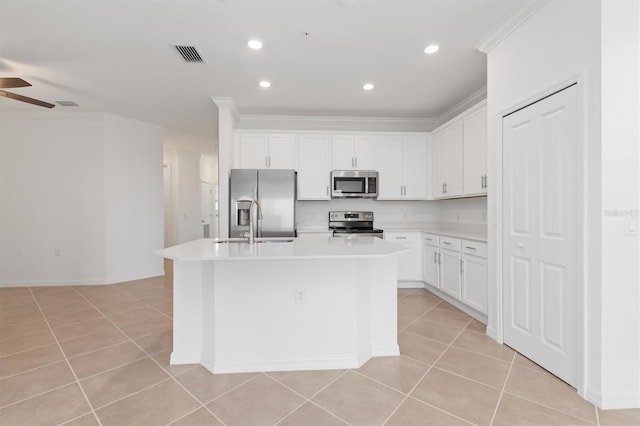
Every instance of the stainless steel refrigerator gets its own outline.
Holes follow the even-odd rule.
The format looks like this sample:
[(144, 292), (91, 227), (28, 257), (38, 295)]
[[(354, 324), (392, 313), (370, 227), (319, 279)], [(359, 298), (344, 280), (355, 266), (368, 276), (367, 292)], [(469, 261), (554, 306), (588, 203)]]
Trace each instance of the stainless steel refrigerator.
[(257, 237), (296, 237), (295, 207), (296, 199), (296, 172), (292, 170), (245, 169), (232, 169), (230, 172), (229, 237), (244, 237), (248, 234), (251, 209), (251, 202), (245, 200), (257, 200), (262, 213), (262, 219), (257, 219), (256, 210), (254, 206), (254, 221), (257, 220)]

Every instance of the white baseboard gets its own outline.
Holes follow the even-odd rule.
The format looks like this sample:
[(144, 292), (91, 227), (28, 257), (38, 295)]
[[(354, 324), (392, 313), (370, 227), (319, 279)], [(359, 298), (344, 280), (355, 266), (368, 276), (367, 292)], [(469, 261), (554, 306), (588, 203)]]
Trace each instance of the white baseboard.
[[(246, 360), (240, 361), (217, 362), (203, 359), (202, 364), (215, 374), (228, 373), (244, 373), (248, 372), (281, 371), (323, 370), (348, 369), (359, 368), (361, 364), (360, 360), (356, 357), (346, 357), (342, 358), (302, 359), (297, 359), (274, 361)], [(213, 365), (212, 369), (207, 367)]]
[(56, 280), (13, 281), (5, 282), (0, 282), (0, 288), (13, 287), (45, 287), (62, 286), (95, 285), (105, 285), (150, 278), (164, 276), (164, 269), (146, 274), (141, 274), (112, 277), (108, 277), (97, 279), (78, 279)]
[(603, 393), (592, 388), (587, 388), (585, 398), (592, 403), (602, 409), (629, 409), (640, 408), (640, 390), (636, 392), (613, 392)]
[(482, 323), (486, 325), (488, 323), (487, 316), (469, 307), (460, 301), (455, 299), (441, 291), (435, 288), (428, 284), (420, 282), (422, 288), (423, 288), (444, 300), (457, 308), (471, 316)]
[(397, 283), (397, 287), (400, 288), (424, 288), (424, 283), (420, 281), (398, 281)]

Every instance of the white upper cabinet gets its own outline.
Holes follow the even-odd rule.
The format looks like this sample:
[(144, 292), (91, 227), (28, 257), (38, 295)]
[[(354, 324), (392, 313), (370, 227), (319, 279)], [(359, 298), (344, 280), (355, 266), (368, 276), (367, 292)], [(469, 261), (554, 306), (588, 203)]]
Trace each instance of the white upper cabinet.
[(239, 167), (246, 169), (264, 169), (268, 168), (275, 169), (295, 169), (296, 163), (295, 152), (295, 135), (289, 134), (240, 134), (239, 139)]
[(332, 170), (377, 170), (376, 144), (376, 140), (374, 136), (364, 135), (336, 135), (332, 137)]
[(481, 107), (474, 107), (472, 113), (464, 113), (463, 117), (454, 119), (442, 128), (433, 133), (433, 156), (432, 161), (433, 169), (433, 198), (450, 198), (480, 195), (485, 195), (487, 191), (487, 168), (486, 164), (487, 124), (486, 106)]
[(265, 134), (247, 134), (245, 135), (239, 135), (239, 142), (240, 158), (239, 168), (254, 169), (259, 169), (266, 168), (268, 163), (268, 157), (269, 153), (268, 146), (268, 140), (269, 136)]
[(331, 148), (330, 136), (326, 135), (300, 135), (298, 138), (298, 178), (297, 182), (298, 196), (298, 200), (330, 200), (330, 194)]
[(429, 164), (428, 159), (428, 142), (426, 136), (381, 136), (379, 142), (379, 187), (378, 200), (421, 200), (427, 198), (427, 180)]
[(463, 125), (462, 120), (451, 124), (435, 133), (433, 137), (433, 194), (434, 198), (442, 198), (457, 197), (463, 195)]
[(463, 148), (464, 156), (464, 195), (479, 195), (486, 194), (487, 174), (487, 163), (486, 159), (487, 153), (487, 117), (486, 108), (482, 108), (464, 119), (464, 144)]

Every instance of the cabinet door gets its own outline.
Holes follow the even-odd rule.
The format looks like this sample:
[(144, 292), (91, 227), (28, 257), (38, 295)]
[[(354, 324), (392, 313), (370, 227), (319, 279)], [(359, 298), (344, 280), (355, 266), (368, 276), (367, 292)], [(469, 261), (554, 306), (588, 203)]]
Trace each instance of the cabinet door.
[(379, 174), (378, 195), (378, 200), (397, 200), (403, 198), (403, 145), (401, 136), (382, 136), (379, 141), (379, 165), (378, 170)]
[[(404, 199), (419, 200), (427, 199), (427, 143), (426, 138), (418, 136), (405, 136), (403, 139), (403, 163), (402, 170), (404, 190)], [(384, 158), (382, 152), (380, 152), (380, 162)]]
[(446, 176), (447, 134), (446, 129), (433, 134), (432, 139), (432, 147), (433, 151), (432, 162), (432, 190), (434, 198), (440, 198), (444, 197), (444, 185), (446, 182), (447, 176)]
[(391, 232), (385, 234), (384, 239), (393, 242), (399, 243), (412, 250), (404, 252), (398, 254), (398, 281), (422, 281), (422, 269), (421, 265), (422, 261), (420, 236), (420, 232)]
[(375, 137), (366, 135), (368, 136), (355, 136), (354, 139), (353, 150), (355, 161), (354, 168), (358, 170), (377, 170), (377, 149)]
[(298, 140), (298, 200), (329, 200), (330, 176), (330, 143), (329, 136), (323, 135), (301, 135)]
[(463, 140), (464, 136), (463, 131), (463, 122), (459, 121), (449, 126), (447, 133), (446, 144), (446, 154), (445, 158), (446, 174), (446, 184), (444, 196), (449, 197), (459, 196), (463, 194)]
[(460, 253), (444, 249), (440, 249), (440, 253), (441, 265), (440, 269), (441, 277), (441, 289), (448, 294), (460, 301), (461, 293), (461, 257)]
[(438, 249), (439, 248), (425, 244), (423, 246), (423, 281), (432, 286), (438, 289), (439, 285), (439, 276)]
[(486, 108), (483, 108), (464, 120), (464, 144), (463, 148), (464, 154), (464, 195), (473, 195), (486, 194), (487, 152), (486, 153), (487, 137), (487, 121)]
[(265, 134), (242, 134), (240, 137), (240, 168), (249, 169), (263, 169), (268, 167), (268, 155), (269, 137)]
[(269, 135), (269, 151), (268, 168), (275, 169), (296, 169), (295, 156), (295, 135)]
[(332, 141), (332, 170), (350, 170), (355, 168), (355, 159), (353, 151), (354, 136), (333, 136)]
[(462, 302), (483, 314), (487, 314), (487, 263), (486, 259), (474, 256), (464, 255), (462, 257), (463, 264), (462, 281)]

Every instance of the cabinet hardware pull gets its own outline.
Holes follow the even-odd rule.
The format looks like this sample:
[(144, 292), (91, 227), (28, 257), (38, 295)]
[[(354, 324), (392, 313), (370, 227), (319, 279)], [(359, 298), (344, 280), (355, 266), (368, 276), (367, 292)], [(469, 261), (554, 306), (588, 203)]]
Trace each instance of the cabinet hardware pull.
[(464, 247), (471, 250), (476, 250), (476, 247), (466, 246)]
[(434, 264), (437, 264), (438, 263), (437, 254), (438, 256), (437, 252), (434, 251)]
[(446, 241), (443, 241), (443, 244), (451, 245), (451, 243)]
[(432, 241), (432, 238), (425, 238), (425, 240)]
[(329, 187), (327, 184), (326, 189), (326, 195), (329, 196)]
[(464, 270), (464, 261), (462, 260), (460, 260), (460, 271), (463, 272)]
[(440, 253), (438, 253), (438, 264), (441, 264), (442, 262), (442, 254)]
[(358, 165), (358, 159), (359, 158), (355, 157), (355, 166), (357, 169)]
[(398, 239), (405, 239), (408, 237), (402, 236), (398, 236), (394, 238)]

